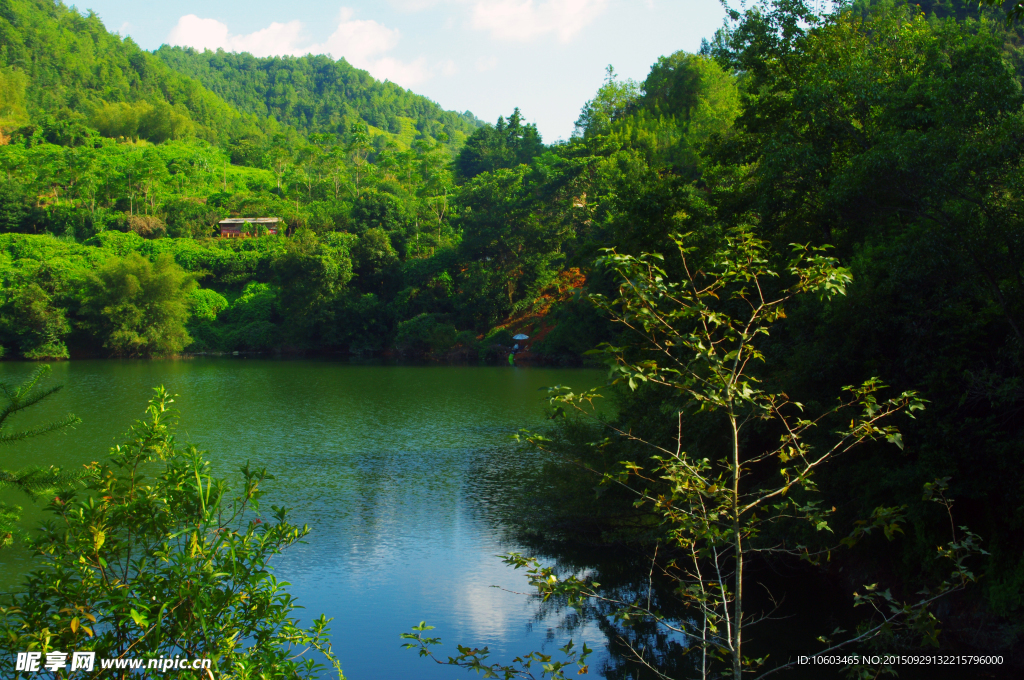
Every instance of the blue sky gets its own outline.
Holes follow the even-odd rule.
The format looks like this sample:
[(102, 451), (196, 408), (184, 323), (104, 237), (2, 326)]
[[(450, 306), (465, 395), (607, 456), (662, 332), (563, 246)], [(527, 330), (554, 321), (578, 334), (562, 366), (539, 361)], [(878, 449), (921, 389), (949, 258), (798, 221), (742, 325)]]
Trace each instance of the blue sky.
[(490, 123), (519, 105), (527, 120), (536, 123), (546, 142), (569, 137), (581, 107), (600, 87), (606, 66), (612, 63), (620, 77), (642, 80), (658, 57), (681, 49), (693, 51), (722, 24), (724, 10), (717, 0), (380, 0), (376, 2), (313, 0), (287, 2), (262, 0), (181, 0), (170, 3), (141, 3), (136, 0), (89, 0), (81, 8), (95, 10), (109, 29), (131, 37), (144, 48), (152, 50), (165, 43), (251, 52), (257, 55), (327, 53), (433, 99), (446, 109), (469, 110)]

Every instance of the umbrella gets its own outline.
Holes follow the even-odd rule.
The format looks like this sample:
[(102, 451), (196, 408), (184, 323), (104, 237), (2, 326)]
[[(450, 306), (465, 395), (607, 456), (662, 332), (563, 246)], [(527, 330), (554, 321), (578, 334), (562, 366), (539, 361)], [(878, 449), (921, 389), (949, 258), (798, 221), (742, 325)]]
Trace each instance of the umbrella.
[(526, 340), (529, 339), (529, 336), (522, 334), (518, 334), (514, 336), (513, 335), (513, 339), (518, 341), (522, 340)]

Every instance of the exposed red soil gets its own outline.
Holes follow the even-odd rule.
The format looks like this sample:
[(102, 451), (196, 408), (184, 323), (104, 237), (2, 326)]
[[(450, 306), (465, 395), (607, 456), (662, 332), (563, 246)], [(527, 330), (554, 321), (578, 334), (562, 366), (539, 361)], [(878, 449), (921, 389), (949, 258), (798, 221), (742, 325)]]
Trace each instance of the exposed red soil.
[(560, 273), (555, 281), (545, 289), (535, 302), (531, 311), (520, 313), (510, 317), (496, 327), (509, 330), (513, 335), (522, 334), (529, 336), (529, 340), (525, 342), (525, 346), (516, 355), (516, 362), (525, 362), (536, 361), (539, 357), (530, 350), (538, 342), (542, 341), (556, 326), (546, 318), (553, 305), (558, 302), (563, 302), (571, 298), (573, 294), (586, 284), (586, 275), (578, 268), (571, 268)]

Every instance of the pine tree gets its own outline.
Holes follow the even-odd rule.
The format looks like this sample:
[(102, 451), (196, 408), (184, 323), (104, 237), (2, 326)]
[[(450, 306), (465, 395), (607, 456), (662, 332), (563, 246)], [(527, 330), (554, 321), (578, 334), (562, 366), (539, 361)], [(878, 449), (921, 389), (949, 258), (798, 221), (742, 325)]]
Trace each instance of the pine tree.
[[(79, 418), (69, 413), (59, 420), (31, 429), (10, 431), (7, 426), (8, 419), (18, 413), (38, 404), (61, 390), (63, 385), (42, 388), (38, 385), (50, 371), (50, 366), (43, 365), (35, 369), (26, 380), (16, 387), (0, 381), (0, 391), (6, 402), (0, 410), (0, 445), (10, 445), (29, 438), (57, 431), (62, 431), (80, 422)], [(0, 488), (13, 487), (19, 489), (33, 498), (56, 494), (83, 478), (84, 472), (62, 470), (54, 466), (31, 466), (17, 470), (0, 469)], [(21, 507), (0, 503), (0, 546), (7, 547), (13, 543), (15, 536), (25, 534), (17, 525), (21, 515)]]

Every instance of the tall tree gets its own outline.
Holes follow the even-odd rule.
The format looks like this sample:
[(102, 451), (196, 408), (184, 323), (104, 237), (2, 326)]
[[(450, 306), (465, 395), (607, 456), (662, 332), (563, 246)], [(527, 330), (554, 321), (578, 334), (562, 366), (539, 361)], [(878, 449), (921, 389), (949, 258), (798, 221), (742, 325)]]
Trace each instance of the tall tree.
[(179, 353), (192, 341), (185, 327), (190, 314), (190, 294), (197, 286), (194, 275), (187, 273), (176, 264), (169, 253), (161, 254), (154, 263), (134, 252), (123, 258), (112, 259), (88, 276), (86, 302), (82, 309), (89, 327), (112, 354), (120, 356), (144, 356)]
[(455, 166), (458, 177), (463, 181), (469, 180), (482, 173), (511, 168), (521, 164), (526, 164), (543, 151), (543, 143), (535, 125), (524, 123), (518, 106), (506, 122), (505, 117), (499, 117), (496, 125), (482, 127), (472, 134), (467, 140), (455, 161)]

